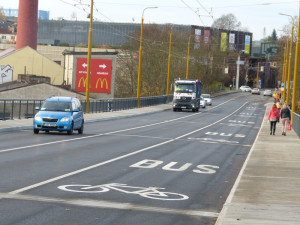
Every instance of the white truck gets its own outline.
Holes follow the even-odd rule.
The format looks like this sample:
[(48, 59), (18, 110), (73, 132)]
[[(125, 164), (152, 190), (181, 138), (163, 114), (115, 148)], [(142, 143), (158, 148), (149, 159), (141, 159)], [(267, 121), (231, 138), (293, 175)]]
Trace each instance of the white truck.
[(198, 111), (200, 107), (201, 86), (201, 84), (200, 80), (186, 79), (178, 79), (176, 80), (175, 81), (174, 87), (173, 104), (173, 111), (179, 111), (183, 109), (190, 109), (194, 112)]

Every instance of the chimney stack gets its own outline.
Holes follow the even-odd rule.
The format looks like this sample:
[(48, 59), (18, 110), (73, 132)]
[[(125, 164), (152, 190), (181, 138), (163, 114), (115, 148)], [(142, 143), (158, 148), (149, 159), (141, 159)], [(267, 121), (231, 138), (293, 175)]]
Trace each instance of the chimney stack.
[(37, 48), (37, 41), (38, 19), (38, 0), (19, 0), (18, 18), (17, 31), (16, 49), (19, 49), (28, 46), (36, 50)]

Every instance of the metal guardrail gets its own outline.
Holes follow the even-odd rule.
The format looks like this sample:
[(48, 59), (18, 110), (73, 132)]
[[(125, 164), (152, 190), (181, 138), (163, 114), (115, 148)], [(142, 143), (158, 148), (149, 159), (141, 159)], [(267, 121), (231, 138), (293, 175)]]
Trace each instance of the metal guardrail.
[[(35, 107), (39, 106), (40, 108), (45, 100), (43, 99), (0, 99), (0, 120), (18, 119), (29, 118), (33, 118), (36, 113)], [(115, 99), (91, 99), (89, 105), (89, 113), (95, 113), (124, 110), (128, 109), (137, 108), (137, 98), (119, 98)], [(161, 104), (167, 104), (167, 95), (162, 96), (144, 97), (140, 98), (140, 107), (144, 107)], [(86, 113), (86, 100), (80, 100), (82, 104), (83, 110)], [(169, 102), (171, 102), (173, 98), (173, 95), (169, 95)]]
[(300, 115), (296, 113), (293, 113), (293, 122), (292, 127), (295, 132), (296, 132), (299, 137), (300, 137)]

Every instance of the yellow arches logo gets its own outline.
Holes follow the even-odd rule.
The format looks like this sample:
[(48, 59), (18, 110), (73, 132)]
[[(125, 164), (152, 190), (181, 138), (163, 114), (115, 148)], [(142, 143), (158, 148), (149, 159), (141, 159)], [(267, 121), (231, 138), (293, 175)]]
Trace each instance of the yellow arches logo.
[[(100, 88), (103, 88), (105, 82), (105, 89), (108, 89), (108, 82), (106, 78), (98, 78), (98, 80), (97, 80), (95, 88), (97, 89), (99, 85), (100, 82)], [(80, 86), (83, 85), (83, 87), (86, 87), (87, 78), (81, 77), (78, 83), (78, 88), (82, 87)]]
[(86, 82), (87, 78), (81, 77), (78, 83), (78, 87), (80, 88), (81, 86), (82, 81), (83, 83), (83, 87), (86, 87)]
[(106, 78), (101, 79), (103, 78), (98, 78), (96, 85), (96, 90), (98, 88), (99, 82), (100, 80), (100, 86), (102, 89), (105, 81), (105, 89), (108, 89), (108, 82)]
[[(98, 78), (96, 83), (95, 88), (91, 88), (94, 90), (98, 89), (98, 87), (102, 89), (103, 88), (107, 90), (109, 90), (109, 86), (108, 83), (107, 78)], [(85, 88), (87, 83), (87, 78), (81, 77), (79, 80), (78, 85), (77, 83), (77, 88), (81, 88)], [(92, 82), (93, 84), (94, 86), (94, 82)], [(79, 89), (81, 90), (83, 89)]]

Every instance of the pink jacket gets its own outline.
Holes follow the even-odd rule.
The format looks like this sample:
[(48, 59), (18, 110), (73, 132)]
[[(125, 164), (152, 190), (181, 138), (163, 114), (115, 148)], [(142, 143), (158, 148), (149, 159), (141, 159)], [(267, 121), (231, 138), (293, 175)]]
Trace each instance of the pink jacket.
[(268, 120), (273, 119), (279, 118), (280, 117), (278, 109), (274, 110), (272, 109), (269, 111)]

